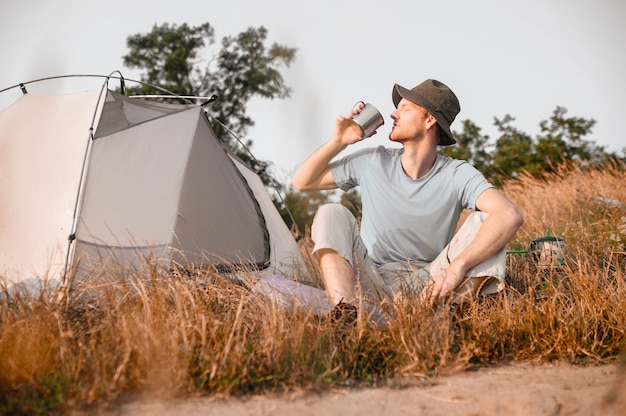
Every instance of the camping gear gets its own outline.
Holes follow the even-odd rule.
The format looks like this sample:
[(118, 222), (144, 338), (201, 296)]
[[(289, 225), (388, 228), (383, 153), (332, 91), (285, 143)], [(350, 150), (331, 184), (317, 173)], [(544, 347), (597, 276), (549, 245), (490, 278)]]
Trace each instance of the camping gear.
[(553, 268), (565, 265), (565, 256), (566, 246), (563, 238), (551, 235), (549, 231), (544, 236), (538, 237), (531, 242), (528, 250), (519, 250), (507, 251), (506, 254), (530, 254), (531, 258), (535, 264), (541, 268)]
[(61, 95), (41, 95), (30, 93), (22, 83), (23, 95), (0, 113), (0, 286), (37, 285), (39, 281), (62, 282), (71, 275), (81, 282), (115, 266), (133, 270), (153, 261), (165, 268), (209, 266), (224, 270), (243, 269), (307, 280), (308, 274), (296, 242), (273, 203), (257, 174), (225, 149), (215, 136), (205, 108), (195, 104), (168, 104), (133, 98), (108, 90), (108, 77), (101, 90)]
[(553, 236), (548, 232), (545, 236), (539, 237), (533, 240), (528, 251), (532, 258), (540, 269), (559, 268), (565, 264), (565, 258), (564, 254), (565, 250), (565, 244), (563, 238), (555, 236)]
[[(370, 137), (378, 128), (384, 124), (384, 119), (380, 113), (377, 108), (370, 103), (367, 103), (363, 109), (356, 115), (351, 118), (361, 129), (363, 133), (363, 138)], [(361, 101), (356, 105), (359, 105), (363, 102)]]

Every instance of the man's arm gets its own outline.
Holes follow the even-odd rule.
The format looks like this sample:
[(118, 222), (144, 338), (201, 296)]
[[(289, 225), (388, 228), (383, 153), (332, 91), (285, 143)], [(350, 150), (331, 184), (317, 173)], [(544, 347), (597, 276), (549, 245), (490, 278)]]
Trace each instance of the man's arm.
[(292, 179), (292, 184), (297, 190), (302, 191), (323, 190), (336, 189), (337, 185), (334, 180), (329, 165), (330, 161), (346, 147), (335, 144), (331, 139), (323, 145), (307, 158), (295, 173)]
[[(292, 184), (297, 190), (304, 191), (337, 189), (337, 185), (332, 176), (329, 165), (330, 161), (349, 145), (362, 140), (362, 133), (360, 129), (351, 119), (352, 115), (340, 116), (336, 119), (333, 137), (307, 158), (295, 173), (292, 179)], [(352, 112), (357, 115), (364, 105), (362, 104)]]
[(432, 304), (438, 299), (442, 299), (448, 296), (464, 282), (466, 273), (473, 267), (499, 251), (511, 240), (524, 221), (521, 213), (509, 199), (496, 189), (490, 188), (483, 192), (477, 200), (476, 207), (481, 211), (489, 214), (481, 226), (472, 242), (453, 260), (445, 271), (431, 279), (422, 293), (422, 299)]

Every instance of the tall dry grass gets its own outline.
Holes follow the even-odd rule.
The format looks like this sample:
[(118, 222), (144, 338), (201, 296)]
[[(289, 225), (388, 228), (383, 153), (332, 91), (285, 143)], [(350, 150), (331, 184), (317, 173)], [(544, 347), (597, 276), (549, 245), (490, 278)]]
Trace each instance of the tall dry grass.
[[(469, 303), (455, 313), (424, 308), (411, 299), (389, 306), (394, 319), (386, 326), (371, 325), (362, 313), (355, 327), (340, 330), (304, 307), (286, 309), (209, 269), (164, 275), (149, 267), (141, 273), (126, 272), (107, 277), (106, 283), (77, 286), (62, 301), (46, 291), (37, 297), (12, 296), (5, 290), (0, 302), (0, 414), (60, 412), (112, 402), (142, 391), (157, 391), (162, 395), (180, 396), (198, 394), (223, 395), (319, 388), (366, 383), (395, 385), (414, 376), (420, 377), (483, 363), (496, 363), (508, 360), (566, 360), (572, 362), (601, 362), (624, 352), (626, 324), (626, 205), (626, 174), (618, 165), (596, 170), (568, 167), (539, 179), (524, 176), (506, 184), (503, 190), (521, 209), (527, 221), (511, 243), (508, 268), (507, 289), (496, 296)], [(568, 248), (565, 266), (544, 271), (520, 251), (546, 232), (563, 237)]]

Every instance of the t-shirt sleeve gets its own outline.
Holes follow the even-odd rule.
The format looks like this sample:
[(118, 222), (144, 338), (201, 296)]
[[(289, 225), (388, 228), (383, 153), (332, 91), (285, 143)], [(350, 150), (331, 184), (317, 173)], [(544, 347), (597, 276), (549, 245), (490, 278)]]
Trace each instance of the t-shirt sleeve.
[(489, 183), (482, 173), (470, 164), (466, 162), (463, 162), (456, 168), (454, 176), (455, 180), (455, 184), (457, 188), (463, 208), (467, 209), (476, 210), (476, 202), (479, 196), (486, 190), (495, 187), (490, 183)]
[(339, 189), (347, 192), (360, 184), (361, 174), (366, 171), (368, 165), (374, 157), (378, 149), (369, 148), (367, 149), (362, 149), (330, 163), (330, 168), (333, 178)]

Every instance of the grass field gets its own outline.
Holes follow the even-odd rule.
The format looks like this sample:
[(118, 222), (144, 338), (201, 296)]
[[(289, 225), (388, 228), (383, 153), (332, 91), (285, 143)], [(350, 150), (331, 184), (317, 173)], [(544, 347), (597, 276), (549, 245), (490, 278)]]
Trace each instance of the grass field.
[[(505, 184), (503, 190), (522, 210), (526, 221), (509, 246), (507, 289), (496, 296), (470, 303), (454, 314), (425, 308), (410, 298), (390, 306), (395, 317), (387, 326), (374, 326), (361, 314), (355, 327), (342, 331), (304, 308), (287, 310), (253, 296), (250, 290), (209, 270), (164, 276), (151, 269), (135, 275), (109, 276), (109, 282), (78, 287), (62, 299), (45, 293), (35, 298), (3, 296), (0, 301), (0, 414), (60, 413), (117, 400), (142, 391), (157, 391), (162, 395), (181, 396), (197, 394), (228, 395), (356, 385), (395, 385), (414, 375), (430, 375), (483, 363), (498, 363), (511, 360), (564, 360), (570, 362), (600, 362), (625, 354), (626, 331), (626, 174), (623, 167), (610, 166), (599, 169), (565, 168), (539, 179), (523, 176)], [(563, 266), (542, 269), (526, 251), (533, 239), (547, 234), (563, 237), (566, 247)]]

